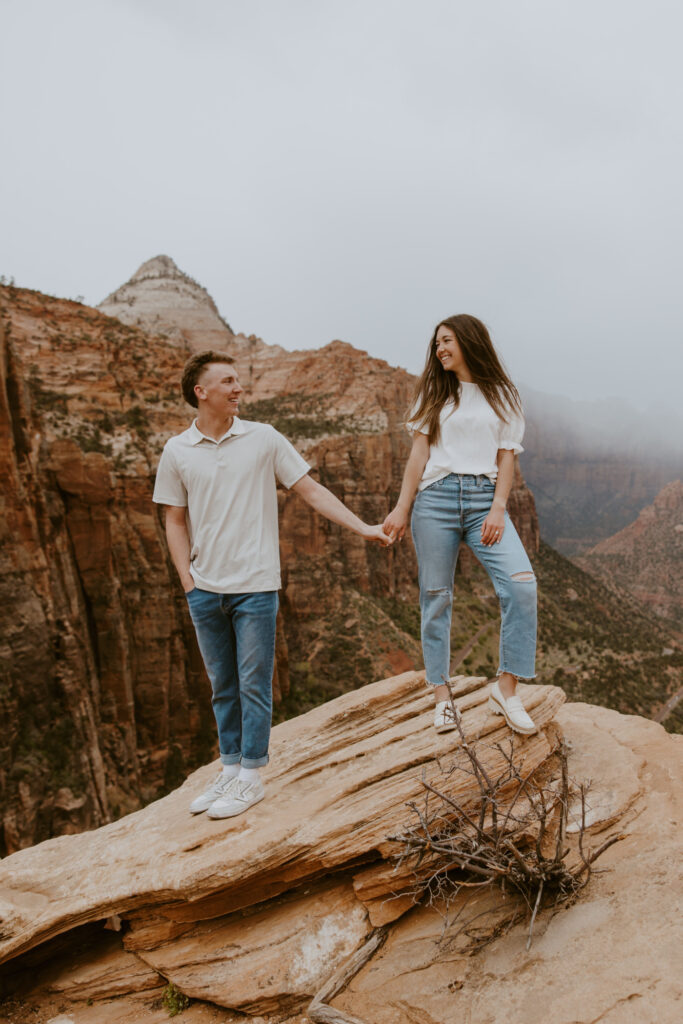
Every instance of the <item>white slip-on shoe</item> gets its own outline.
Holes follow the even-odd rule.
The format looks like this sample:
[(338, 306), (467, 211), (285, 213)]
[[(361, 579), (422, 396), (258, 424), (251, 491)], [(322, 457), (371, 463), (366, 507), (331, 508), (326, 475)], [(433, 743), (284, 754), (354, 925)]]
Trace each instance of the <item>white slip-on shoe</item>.
[(436, 703), (434, 718), (434, 726), (437, 732), (441, 733), (453, 730), (457, 727), (457, 722), (461, 720), (461, 712), (455, 707), (455, 717), (449, 700)]
[(264, 798), (265, 790), (262, 780), (260, 778), (254, 781), (236, 780), (236, 785), (223, 796), (213, 802), (207, 812), (208, 817), (218, 819), (239, 815)]
[(490, 692), (488, 704), (489, 710), (495, 714), (504, 715), (505, 713), (505, 699), (500, 691), (498, 679), (496, 680), (493, 685)]
[(200, 795), (193, 800), (189, 807), (191, 814), (197, 814), (206, 811), (219, 798), (225, 795), (237, 781), (237, 776), (225, 777), (222, 771), (218, 773), (213, 783)]
[(523, 735), (531, 735), (537, 731), (536, 725), (526, 711), (519, 696), (515, 695), (508, 698), (503, 697), (497, 679), (490, 691), (488, 706), (493, 713), (503, 715), (507, 723), (512, 730)]

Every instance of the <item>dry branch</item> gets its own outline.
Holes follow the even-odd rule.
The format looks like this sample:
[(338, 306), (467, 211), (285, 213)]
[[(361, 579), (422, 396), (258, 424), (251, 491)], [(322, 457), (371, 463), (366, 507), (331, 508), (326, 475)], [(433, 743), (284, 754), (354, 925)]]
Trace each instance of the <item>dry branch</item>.
[[(531, 772), (524, 773), (519, 758), (515, 759), (515, 739), (496, 745), (505, 765), (495, 779), (474, 744), (468, 741), (455, 714), (461, 741), (452, 767), (442, 770), (443, 780), (438, 785), (423, 778), (424, 804), (408, 804), (415, 820), (389, 839), (401, 848), (396, 859), (399, 866), (407, 863), (413, 871), (414, 885), (411, 891), (415, 902), (429, 902), (444, 914), (444, 933), (461, 918), (467, 900), (451, 920), (451, 906), (464, 889), (497, 885), (520, 896), (530, 918), (527, 946), (528, 950), (538, 913), (543, 906), (556, 906), (573, 901), (589, 879), (594, 861), (622, 835), (613, 836), (594, 851), (585, 851), (587, 783), (578, 787), (582, 809), (578, 835), (578, 863), (570, 864), (566, 837), (571, 793), (576, 791), (569, 777), (567, 748), (562, 744)], [(463, 772), (477, 782), (477, 804), (465, 806), (455, 797), (453, 784)], [(473, 919), (460, 926), (457, 935), (471, 927)]]
[(385, 941), (389, 929), (385, 925), (374, 930), (363, 945), (337, 970), (316, 995), (306, 1011), (309, 1018), (315, 1024), (367, 1024), (361, 1020), (329, 1005), (329, 1001), (339, 994)]

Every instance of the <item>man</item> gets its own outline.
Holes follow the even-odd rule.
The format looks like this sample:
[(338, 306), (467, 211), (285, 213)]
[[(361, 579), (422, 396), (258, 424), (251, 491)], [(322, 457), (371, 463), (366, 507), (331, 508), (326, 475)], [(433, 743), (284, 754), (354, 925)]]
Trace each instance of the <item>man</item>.
[(185, 592), (201, 652), (212, 687), (212, 702), (217, 725), (222, 770), (211, 786), (189, 805), (192, 814), (206, 811), (211, 818), (230, 817), (241, 813), (266, 795), (258, 769), (268, 763), (276, 621), (280, 583), (276, 480), (300, 495), (314, 510), (369, 540), (390, 544), (381, 526), (367, 526), (329, 491), (308, 476), (310, 467), (289, 442), (269, 424), (239, 420), (237, 413), (242, 390), (233, 360), (221, 352), (205, 351), (191, 357), (184, 367), (182, 383), (183, 398), (199, 412), (190, 428), (168, 440), (159, 463), (153, 500), (166, 506), (166, 533), (170, 553)]

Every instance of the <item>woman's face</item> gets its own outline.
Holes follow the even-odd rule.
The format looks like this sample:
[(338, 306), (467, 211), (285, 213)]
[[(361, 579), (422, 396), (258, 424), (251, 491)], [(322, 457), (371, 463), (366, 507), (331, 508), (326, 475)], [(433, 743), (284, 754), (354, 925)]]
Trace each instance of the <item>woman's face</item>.
[(438, 329), (436, 336), (435, 351), (436, 356), (445, 370), (453, 372), (460, 375), (461, 371), (466, 370), (466, 364), (459, 344), (452, 329), (442, 324)]

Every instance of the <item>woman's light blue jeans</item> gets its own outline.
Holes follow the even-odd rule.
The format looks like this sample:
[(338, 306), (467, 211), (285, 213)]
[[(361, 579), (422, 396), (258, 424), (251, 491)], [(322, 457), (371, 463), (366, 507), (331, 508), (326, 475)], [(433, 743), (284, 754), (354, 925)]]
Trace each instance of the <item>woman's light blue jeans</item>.
[(278, 596), (277, 591), (223, 595), (195, 588), (186, 595), (200, 650), (212, 688), (212, 703), (218, 729), (220, 760), (225, 765), (239, 763), (247, 768), (256, 768), (267, 764), (272, 712), (272, 688)]
[(537, 587), (531, 564), (509, 515), (505, 512), (505, 528), (500, 542), (486, 547), (481, 540), (481, 527), (491, 507), (495, 486), (486, 476), (450, 474), (419, 492), (414, 503), (411, 526), (419, 567), (422, 645), (427, 684), (437, 686), (449, 678), (450, 644), (454, 573), (460, 542), (467, 544), (488, 572), (500, 602), (501, 616), (499, 673), (508, 672), (517, 677), (527, 679), (534, 678), (537, 622)]

